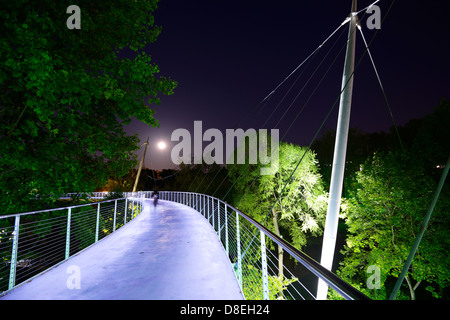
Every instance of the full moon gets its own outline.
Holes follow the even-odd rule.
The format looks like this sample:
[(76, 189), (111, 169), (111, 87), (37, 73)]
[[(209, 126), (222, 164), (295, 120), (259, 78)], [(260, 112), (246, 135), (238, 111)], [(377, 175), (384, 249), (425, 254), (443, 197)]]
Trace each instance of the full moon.
[(166, 148), (166, 143), (161, 141), (162, 142), (160, 142), (157, 144), (158, 148), (162, 150)]

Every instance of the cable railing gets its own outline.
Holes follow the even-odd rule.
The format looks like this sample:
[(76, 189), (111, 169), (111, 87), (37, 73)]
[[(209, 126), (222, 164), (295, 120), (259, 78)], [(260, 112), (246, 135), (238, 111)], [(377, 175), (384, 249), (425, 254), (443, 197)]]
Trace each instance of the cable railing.
[(78, 193), (66, 193), (61, 195), (60, 198), (61, 199), (65, 199), (80, 198), (84, 197), (92, 199), (102, 199), (107, 197), (113, 193), (108, 191), (107, 191), (101, 191), (103, 192), (98, 192)]
[[(245, 298), (251, 300), (296, 299), (315, 300), (315, 290), (318, 278), (322, 279), (333, 289), (346, 299), (368, 299), (366, 296), (323, 267), (317, 262), (300, 251), (251, 218), (232, 206), (221, 200), (204, 194), (172, 191), (160, 191), (158, 198), (183, 204), (195, 209), (206, 218), (216, 233), (234, 269), (236, 277)], [(123, 193), (123, 198), (67, 207), (0, 216), (0, 296), (22, 283), (59, 264), (92, 245), (126, 224), (140, 213), (143, 207), (143, 199), (150, 198), (152, 192)], [(91, 194), (91, 198), (99, 198), (108, 197), (107, 193)]]
[(158, 198), (183, 204), (193, 208), (201, 213), (208, 221), (217, 234), (234, 269), (237, 280), (246, 299), (251, 300), (269, 300), (280, 299), (295, 300), (299, 299), (314, 300), (319, 277), (346, 300), (365, 300), (369, 298), (312, 259), (236, 208), (217, 198), (197, 193), (170, 191), (160, 191)]
[[(117, 230), (136, 217), (143, 210), (143, 200), (146, 193), (125, 193), (123, 198), (109, 200), (80, 205), (7, 215), (0, 215), (0, 296), (20, 284), (61, 263)], [(108, 194), (93, 194), (91, 198), (103, 198)]]

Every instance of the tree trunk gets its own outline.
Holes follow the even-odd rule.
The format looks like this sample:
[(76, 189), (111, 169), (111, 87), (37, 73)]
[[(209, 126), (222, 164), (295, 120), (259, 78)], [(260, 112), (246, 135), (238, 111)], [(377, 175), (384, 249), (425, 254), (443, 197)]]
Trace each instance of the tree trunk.
[(416, 300), (415, 293), (415, 291), (420, 284), (422, 282), (420, 281), (419, 280), (413, 288), (412, 283), (408, 275), (407, 274), (405, 278), (409, 288), (410, 292), (411, 300)]
[[(278, 275), (282, 281), (284, 277), (283, 268), (283, 254), (284, 252), (281, 246), (277, 245), (278, 249)], [(279, 229), (277, 218), (277, 214), (273, 208), (272, 209), (273, 221), (275, 230), (275, 234), (280, 237), (281, 237), (281, 235)]]

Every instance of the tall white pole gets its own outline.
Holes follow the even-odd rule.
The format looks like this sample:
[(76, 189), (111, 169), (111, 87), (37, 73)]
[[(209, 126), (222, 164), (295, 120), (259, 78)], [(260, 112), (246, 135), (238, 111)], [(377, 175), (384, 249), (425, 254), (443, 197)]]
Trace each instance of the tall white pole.
[(133, 192), (135, 192), (136, 191), (139, 179), (143, 164), (145, 156), (149, 138), (148, 138), (146, 142), (145, 141), (145, 146), (143, 156), (142, 154), (141, 160), (139, 166), (138, 172), (135, 181), (135, 183), (133, 188)]
[[(330, 271), (332, 267), (336, 241), (343, 182), (349, 126), (354, 76), (353, 78), (355, 55), (355, 47), (357, 20), (356, 12), (357, 10), (357, 0), (352, 0), (352, 13), (351, 13), (344, 69), (342, 81), (340, 102), (334, 153), (327, 214), (324, 231), (321, 259), (321, 264)], [(319, 278), (317, 296), (317, 300), (325, 300), (327, 296), (328, 288), (327, 284)]]

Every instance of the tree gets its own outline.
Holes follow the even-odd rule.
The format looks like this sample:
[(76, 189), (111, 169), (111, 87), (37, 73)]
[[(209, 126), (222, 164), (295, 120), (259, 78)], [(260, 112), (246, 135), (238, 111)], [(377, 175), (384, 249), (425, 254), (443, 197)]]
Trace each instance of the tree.
[[(423, 163), (413, 154), (406, 152), (377, 153), (366, 161), (357, 174), (357, 188), (349, 202), (350, 206), (346, 222), (349, 233), (344, 251), (345, 258), (341, 263), (339, 274), (360, 289), (375, 298), (387, 298), (389, 294), (387, 286), (388, 277), (395, 278), (399, 276), (425, 215), (436, 187), (436, 182), (424, 173)], [(427, 289), (437, 296), (436, 287), (446, 288), (450, 278), (448, 267), (450, 262), (447, 253), (449, 249), (448, 226), (449, 190), (444, 188), (429, 225), (406, 278), (407, 291), (411, 299), (415, 299), (417, 289), (424, 283), (428, 283)], [(369, 290), (366, 285), (367, 271), (368, 266), (377, 266), (381, 272), (381, 288)]]
[(229, 193), (230, 187), (229, 178), (227, 173), (227, 169), (223, 166), (215, 163), (209, 164), (203, 162), (200, 164), (189, 164), (181, 163), (176, 173), (175, 171), (172, 185), (174, 189), (179, 190), (201, 193), (210, 195), (225, 201), (228, 201), (230, 195)]
[[(260, 164), (254, 165), (229, 165), (230, 179), (234, 183), (235, 193), (234, 205), (243, 212), (270, 229), (279, 236), (291, 241), (296, 248), (300, 249), (306, 244), (308, 235), (319, 236), (322, 232), (322, 228), (326, 212), (327, 196), (323, 188), (323, 181), (318, 173), (316, 155), (311, 151), (293, 144), (281, 143), (279, 147), (279, 162), (278, 171), (270, 175), (260, 175)], [(278, 246), (279, 276), (283, 276), (283, 249)], [(302, 156), (304, 157), (297, 169), (295, 169)]]
[[(399, 142), (393, 131), (390, 135), (384, 132), (376, 132), (368, 133), (363, 131), (359, 128), (350, 128), (348, 134), (348, 143), (346, 155), (346, 161), (343, 186), (343, 196), (347, 196), (349, 190), (355, 181), (355, 174), (359, 169), (360, 165), (370, 156), (376, 151), (391, 151), (399, 148)], [(320, 139), (316, 140), (312, 146), (312, 150), (317, 153), (317, 157), (320, 164), (319, 168), (324, 180), (326, 188), (328, 191), (331, 178), (333, 157), (335, 144), (336, 130), (327, 130)]]
[[(104, 185), (110, 176), (120, 176), (125, 174), (136, 164), (133, 152), (137, 150), (138, 137), (126, 135), (122, 127), (134, 117), (152, 126), (159, 125), (149, 105), (159, 103), (159, 94), (171, 95), (176, 83), (169, 78), (158, 76), (159, 70), (142, 48), (155, 41), (162, 28), (155, 25), (153, 14), (157, 6), (157, 0), (137, 1), (120, 0), (110, 1), (98, 1), (78, 0), (77, 4), (81, 10), (81, 29), (68, 29), (66, 25), (68, 1), (41, 1), (19, 0), (2, 4), (1, 15), (2, 37), (0, 41), (0, 148), (2, 152), (0, 159), (0, 203), (5, 213), (29, 210), (36, 201), (36, 193), (44, 202), (51, 202), (62, 193), (72, 191), (93, 191), (96, 186)], [(136, 57), (119, 59), (118, 54), (125, 46), (136, 52)]]
[(450, 145), (450, 132), (448, 129), (448, 125), (450, 122), (450, 101), (442, 99), (439, 105), (435, 107), (433, 113), (426, 115), (420, 122), (420, 126), (417, 130), (417, 132), (411, 145), (411, 149), (423, 162), (426, 169), (426, 173), (431, 174), (437, 180), (439, 179), (442, 168), (444, 166), (449, 155)]

